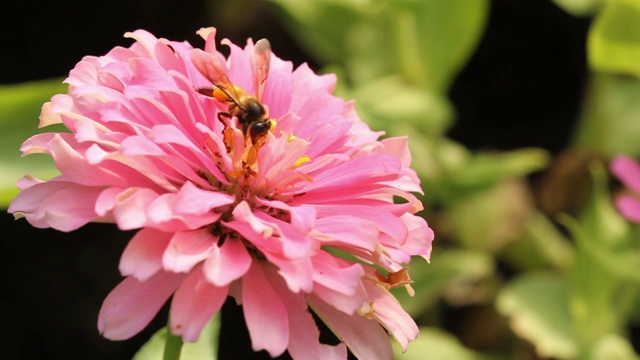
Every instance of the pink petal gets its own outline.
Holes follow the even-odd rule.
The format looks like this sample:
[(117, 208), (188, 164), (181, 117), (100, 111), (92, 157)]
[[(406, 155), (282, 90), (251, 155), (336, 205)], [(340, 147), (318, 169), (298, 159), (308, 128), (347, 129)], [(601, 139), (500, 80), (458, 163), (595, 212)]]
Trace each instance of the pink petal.
[(323, 243), (330, 244), (336, 244), (359, 248), (370, 251), (374, 251), (379, 234), (379, 230), (376, 223), (372, 221), (363, 219), (353, 216), (341, 216), (329, 216), (317, 220), (316, 225), (316, 230), (322, 234), (315, 237), (321, 239)]
[(322, 252), (313, 257), (314, 274), (313, 278), (315, 282), (339, 292), (349, 295), (353, 295), (361, 284), (362, 279), (365, 274), (361, 264), (355, 263), (349, 263), (345, 260), (339, 259), (325, 252)]
[(162, 258), (172, 236), (172, 234), (149, 228), (143, 228), (130, 240), (121, 257), (119, 267), (120, 272), (124, 276), (132, 276), (142, 282), (146, 281), (152, 276), (162, 269)]
[[(176, 207), (176, 202), (180, 195), (173, 193), (170, 193), (159, 196), (150, 203), (146, 209), (149, 223), (156, 227), (169, 231), (183, 231), (201, 228), (217, 221), (220, 217), (220, 213), (212, 211), (204, 212), (200, 212), (198, 208), (190, 209), (184, 207), (180, 208)], [(193, 213), (193, 210), (198, 210), (198, 213)], [(186, 212), (179, 212), (179, 210), (186, 210)]]
[(233, 281), (243, 276), (249, 269), (253, 260), (242, 241), (234, 238), (227, 238), (221, 247), (214, 245), (210, 255), (204, 263), (203, 269), (206, 279), (212, 284), (219, 287), (227, 285)]
[(375, 320), (371, 320), (356, 314), (350, 316), (335, 309), (325, 302), (310, 294), (307, 298), (309, 305), (314, 311), (323, 321), (336, 335), (336, 336), (344, 341), (356, 358), (360, 359), (375, 360), (389, 360), (393, 359), (393, 354), (390, 342), (386, 333), (383, 329)]
[(130, 188), (118, 194), (116, 205), (113, 211), (114, 216), (118, 225), (121, 230), (129, 230), (143, 227), (147, 225), (147, 208), (158, 196), (158, 194), (151, 190), (143, 188)]
[(228, 292), (228, 286), (217, 287), (207, 282), (202, 271), (202, 267), (198, 266), (185, 278), (176, 291), (173, 298), (170, 311), (170, 330), (172, 334), (182, 336), (183, 340), (187, 342), (193, 342), (197, 341), (204, 326), (221, 307), (226, 299)]
[(434, 239), (434, 232), (423, 218), (419, 216), (408, 214), (404, 214), (401, 218), (407, 226), (409, 232), (405, 243), (400, 248), (409, 255), (416, 255), (424, 257), (428, 261), (431, 255), (432, 243)]
[(147, 326), (183, 279), (184, 275), (165, 272), (159, 272), (145, 282), (141, 282), (132, 277), (128, 277), (112, 290), (104, 301), (99, 314), (98, 329), (103, 336), (111, 340), (125, 340), (135, 335)]
[(365, 286), (369, 297), (373, 304), (372, 314), (376, 320), (386, 328), (389, 333), (397, 339), (404, 351), (406, 351), (409, 341), (414, 340), (418, 337), (419, 330), (414, 320), (409, 316), (396, 299), (389, 291), (376, 284), (369, 282), (365, 282)]
[(65, 181), (50, 181), (33, 185), (25, 189), (14, 198), (9, 207), (8, 212), (22, 214), (34, 226), (41, 228), (52, 227), (61, 231), (73, 231), (91, 221), (96, 220), (100, 217), (94, 210), (95, 203), (102, 189), (94, 187), (88, 187)]
[(640, 194), (640, 165), (633, 159), (625, 155), (619, 155), (614, 158), (610, 165), (611, 170), (613, 174), (621, 180), (621, 182), (631, 189), (635, 192)]
[[(289, 333), (289, 323), (287, 311), (285, 305), (270, 283), (269, 278), (263, 269), (263, 265), (258, 262), (253, 262), (248, 272), (243, 278), (242, 285), (242, 301), (245, 320), (248, 328), (252, 343), (252, 347), (254, 351), (266, 350), (273, 357), (279, 356), (286, 350), (288, 343)], [(274, 275), (271, 270), (270, 275)]]
[(278, 273), (286, 282), (291, 292), (311, 292), (313, 288), (313, 264), (309, 258), (303, 258), (294, 260), (283, 258), (277, 254), (268, 253), (264, 253), (268, 261), (278, 267)]
[(178, 232), (173, 235), (162, 257), (163, 269), (174, 272), (189, 272), (198, 263), (208, 258), (215, 244), (218, 240), (217, 236), (212, 235), (208, 229), (203, 229), (199, 230)]
[(624, 217), (632, 221), (640, 223), (640, 200), (634, 197), (630, 196), (623, 196), (625, 195), (619, 197), (616, 201), (616, 205), (619, 210)]
[(225, 193), (200, 189), (190, 182), (186, 182), (180, 190), (174, 204), (174, 208), (176, 212), (184, 214), (192, 214), (201, 215), (213, 209), (231, 204), (235, 201), (235, 197)]
[(347, 358), (347, 349), (344, 343), (333, 346), (319, 343), (320, 332), (310, 312), (304, 295), (290, 292), (284, 284), (280, 281), (273, 281), (273, 286), (286, 304), (290, 330), (289, 334), (288, 351), (292, 358), (297, 360), (304, 359), (308, 359), (312, 360), (319, 359), (338, 359), (343, 360)]
[(377, 149), (376, 153), (392, 155), (398, 157), (403, 167), (409, 167), (411, 163), (411, 154), (409, 150), (408, 143), (408, 136), (403, 136), (401, 137), (397, 137), (387, 138), (380, 141), (384, 146)]

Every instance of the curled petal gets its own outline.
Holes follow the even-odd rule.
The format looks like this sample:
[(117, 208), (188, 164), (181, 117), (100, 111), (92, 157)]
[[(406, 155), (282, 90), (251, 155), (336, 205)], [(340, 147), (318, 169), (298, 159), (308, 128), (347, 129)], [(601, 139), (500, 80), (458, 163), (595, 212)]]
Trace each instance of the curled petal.
[(174, 272), (190, 272), (195, 265), (209, 257), (218, 238), (213, 235), (206, 228), (201, 230), (185, 231), (175, 233), (167, 246), (162, 258), (163, 269)]

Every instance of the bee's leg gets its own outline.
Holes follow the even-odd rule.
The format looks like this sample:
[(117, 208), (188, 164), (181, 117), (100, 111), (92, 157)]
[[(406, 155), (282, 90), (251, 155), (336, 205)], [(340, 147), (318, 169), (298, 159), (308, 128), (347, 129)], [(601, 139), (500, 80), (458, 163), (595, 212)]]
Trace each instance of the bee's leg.
[[(228, 125), (228, 120), (232, 119), (231, 118), (231, 116), (229, 113), (225, 112), (218, 112), (217, 117), (220, 122), (225, 126), (225, 129)], [(225, 120), (226, 118), (226, 122)]]
[(263, 146), (266, 140), (266, 135), (274, 128), (276, 123), (274, 119), (269, 119), (257, 122), (251, 124), (248, 130), (249, 135), (251, 139), (252, 146), (249, 150), (247, 157), (247, 163), (254, 164), (257, 160), (258, 153), (259, 149)]

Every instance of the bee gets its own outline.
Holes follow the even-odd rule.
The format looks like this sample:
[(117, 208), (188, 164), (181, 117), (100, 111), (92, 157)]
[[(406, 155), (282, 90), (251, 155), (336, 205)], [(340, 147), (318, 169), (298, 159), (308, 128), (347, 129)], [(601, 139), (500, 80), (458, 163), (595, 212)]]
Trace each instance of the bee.
[(225, 124), (224, 118), (236, 117), (245, 137), (249, 136), (253, 144), (257, 144), (271, 129), (273, 120), (269, 118), (267, 109), (262, 102), (262, 98), (269, 71), (271, 52), (271, 47), (268, 39), (262, 39), (255, 43), (251, 59), (255, 95), (249, 95), (242, 89), (231, 82), (226, 73), (226, 67), (220, 59), (213, 56), (209, 56), (196, 59), (196, 65), (204, 76), (212, 83), (211, 87), (196, 89), (199, 93), (216, 99), (227, 104), (227, 112), (218, 112), (218, 119)]

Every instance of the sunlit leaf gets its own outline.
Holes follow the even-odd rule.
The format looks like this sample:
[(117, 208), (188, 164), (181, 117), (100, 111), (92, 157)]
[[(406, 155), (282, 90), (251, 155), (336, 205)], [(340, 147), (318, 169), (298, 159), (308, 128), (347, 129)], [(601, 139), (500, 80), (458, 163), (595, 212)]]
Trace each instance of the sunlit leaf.
[(163, 356), (164, 348), (167, 336), (167, 331), (166, 327), (159, 330), (142, 346), (138, 352), (134, 355), (133, 360), (162, 360)]
[(597, 71), (631, 75), (640, 77), (640, 33), (640, 0), (616, 0), (614, 1), (605, 1), (602, 9), (599, 13), (590, 29), (588, 40), (588, 59), (591, 68)]
[(507, 356), (499, 356), (479, 353), (465, 347), (454, 336), (439, 329), (422, 327), (420, 330), (420, 335), (415, 341), (411, 342), (406, 352), (402, 353), (400, 346), (394, 341), (394, 359), (401, 360), (422, 360), (426, 359), (441, 360), (447, 360), (451, 359), (460, 360), (506, 360)]
[(42, 178), (48, 178), (56, 174), (57, 172), (50, 157), (42, 155), (32, 155), (25, 158), (21, 158), (20, 146), (26, 139), (38, 132), (43, 132), (37, 129), (39, 120), (38, 119), (42, 105), (54, 94), (66, 91), (66, 85), (63, 85), (60, 79), (55, 79), (12, 85), (6, 85), (0, 86), (0, 139), (0, 171), (2, 175), (0, 179), (0, 207), (6, 207), (18, 190), (14, 185), (15, 181), (27, 173)]
[(588, 360), (636, 360), (640, 359), (636, 353), (632, 345), (628, 340), (617, 334), (609, 334), (601, 339), (594, 345)]
[(569, 13), (575, 16), (589, 16), (595, 14), (600, 8), (604, 0), (553, 0), (555, 3)]
[[(203, 329), (197, 342), (193, 343), (183, 343), (180, 356), (180, 360), (213, 360), (217, 359), (218, 343), (220, 322), (219, 315), (215, 315), (207, 324)], [(164, 352), (167, 335), (167, 328), (165, 327), (155, 333), (140, 349), (133, 358), (133, 360), (162, 360)]]
[(561, 277), (548, 273), (537, 273), (529, 272), (516, 278), (503, 288), (496, 300), (496, 305), (499, 312), (508, 317), (511, 327), (516, 334), (532, 343), (542, 357), (575, 358), (578, 353), (578, 343), (572, 331), (568, 302), (567, 284)]

